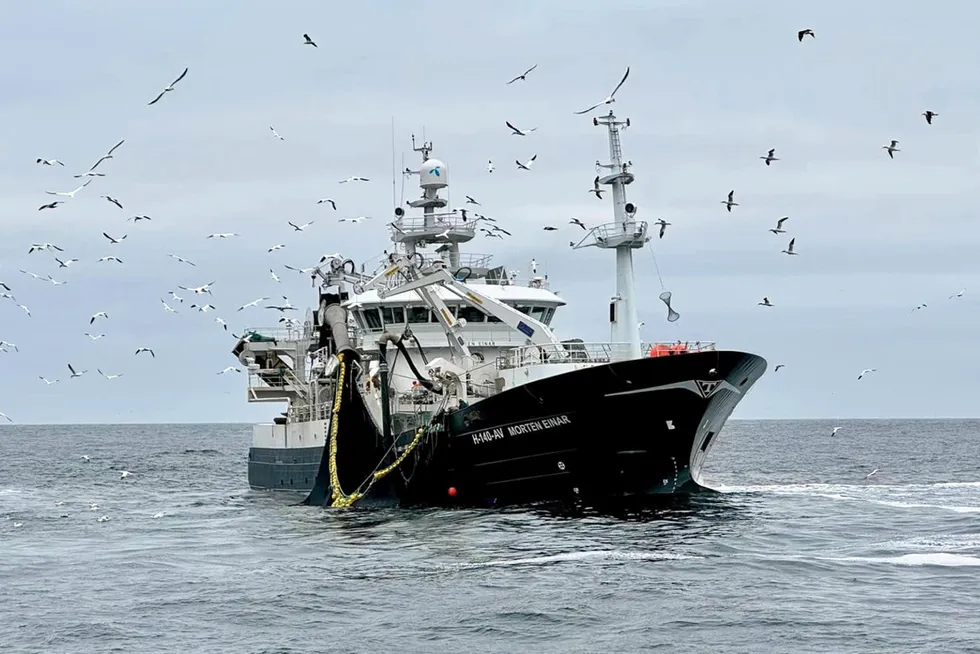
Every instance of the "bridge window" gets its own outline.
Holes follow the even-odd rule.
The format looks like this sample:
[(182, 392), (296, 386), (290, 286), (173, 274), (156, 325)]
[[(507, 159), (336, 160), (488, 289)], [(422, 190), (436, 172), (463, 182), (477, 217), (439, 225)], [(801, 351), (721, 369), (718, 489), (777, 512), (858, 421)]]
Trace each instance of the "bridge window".
[(548, 309), (547, 307), (537, 306), (531, 307), (531, 316), (535, 319), (541, 322), (546, 322), (545, 319)]
[(403, 325), (405, 322), (405, 315), (403, 307), (381, 307), (382, 316), (385, 326), (387, 327)]
[(485, 314), (481, 311), (473, 307), (466, 305), (461, 305), (459, 309), (458, 317), (464, 319), (469, 323), (478, 323), (485, 322)]
[(363, 309), (362, 312), (366, 327), (370, 330), (382, 330), (382, 324), (381, 317), (377, 309)]
[(549, 308), (546, 313), (543, 321), (546, 325), (550, 325), (555, 313), (555, 308)]
[(518, 311), (527, 315), (531, 315), (531, 308), (530, 306), (522, 305), (518, 305), (514, 307)]
[(431, 314), (431, 311), (425, 306), (410, 306), (406, 308), (407, 318), (409, 323), (421, 323), (434, 322), (434, 318)]

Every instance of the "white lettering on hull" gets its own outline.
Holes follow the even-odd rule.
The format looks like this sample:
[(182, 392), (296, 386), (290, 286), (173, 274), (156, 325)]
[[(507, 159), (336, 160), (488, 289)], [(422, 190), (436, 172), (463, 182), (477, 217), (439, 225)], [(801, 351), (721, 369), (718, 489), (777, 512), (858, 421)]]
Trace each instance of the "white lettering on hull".
[(569, 416), (565, 414), (538, 420), (520, 423), (503, 428), (497, 428), (472, 434), (471, 437), (475, 445), (502, 439), (506, 437), (529, 434), (572, 424)]

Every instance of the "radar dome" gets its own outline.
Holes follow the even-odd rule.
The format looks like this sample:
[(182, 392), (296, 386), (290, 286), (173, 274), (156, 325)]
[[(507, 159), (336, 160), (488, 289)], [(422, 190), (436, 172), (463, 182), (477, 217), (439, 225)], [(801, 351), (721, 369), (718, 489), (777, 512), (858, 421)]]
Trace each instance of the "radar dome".
[(424, 189), (436, 189), (448, 187), (448, 171), (446, 165), (438, 159), (430, 158), (425, 161), (422, 165), (420, 173), (420, 186)]

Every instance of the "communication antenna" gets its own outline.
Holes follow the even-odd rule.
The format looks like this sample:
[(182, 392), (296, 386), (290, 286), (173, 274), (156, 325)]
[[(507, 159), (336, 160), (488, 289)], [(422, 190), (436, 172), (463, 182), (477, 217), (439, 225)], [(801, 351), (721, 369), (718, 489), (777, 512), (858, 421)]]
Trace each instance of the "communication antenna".
[(391, 151), (392, 159), (391, 157), (392, 173), (392, 195), (393, 209), (399, 206), (397, 202), (396, 183), (396, 156), (395, 133), (395, 125), (394, 118), (392, 115), (391, 122)]

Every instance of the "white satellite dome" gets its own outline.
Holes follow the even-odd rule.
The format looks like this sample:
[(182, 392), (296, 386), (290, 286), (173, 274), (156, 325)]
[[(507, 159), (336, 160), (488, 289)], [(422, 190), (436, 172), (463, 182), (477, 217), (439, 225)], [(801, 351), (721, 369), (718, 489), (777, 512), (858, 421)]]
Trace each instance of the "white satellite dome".
[(448, 170), (445, 163), (440, 160), (433, 158), (428, 158), (422, 165), (420, 172), (420, 186), (425, 189), (436, 189), (448, 187)]

